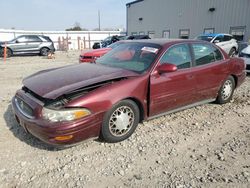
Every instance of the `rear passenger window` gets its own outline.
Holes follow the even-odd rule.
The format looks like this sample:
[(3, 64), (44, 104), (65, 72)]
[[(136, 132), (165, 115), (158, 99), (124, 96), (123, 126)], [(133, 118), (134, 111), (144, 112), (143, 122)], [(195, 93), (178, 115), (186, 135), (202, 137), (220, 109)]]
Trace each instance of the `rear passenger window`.
[(42, 42), (42, 41), (39, 37), (35, 36), (28, 36), (27, 38), (29, 42)]
[(220, 51), (216, 48), (212, 47), (215, 55), (215, 59), (218, 61), (223, 59), (223, 56)]
[(191, 58), (188, 45), (186, 44), (180, 44), (182, 45), (178, 45), (174, 46), (167, 50), (167, 51), (163, 56), (160, 61), (161, 64), (168, 63), (174, 64), (176, 65), (178, 69), (189, 68), (191, 65)]
[(223, 59), (223, 56), (219, 49), (216, 48), (211, 45), (203, 44), (195, 44), (191, 45), (193, 46), (194, 55), (196, 63), (196, 66), (207, 64), (212, 62), (219, 61)]

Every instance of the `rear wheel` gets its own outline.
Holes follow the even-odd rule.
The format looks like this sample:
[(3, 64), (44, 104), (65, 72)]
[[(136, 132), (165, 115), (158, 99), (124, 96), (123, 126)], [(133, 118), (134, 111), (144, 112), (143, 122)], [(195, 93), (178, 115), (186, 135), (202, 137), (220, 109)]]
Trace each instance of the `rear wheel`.
[(231, 76), (229, 76), (223, 84), (220, 89), (216, 100), (217, 103), (222, 104), (229, 102), (232, 98), (234, 92), (235, 86), (235, 81), (233, 77)]
[(11, 57), (13, 53), (12, 52), (11, 50), (7, 48), (7, 57)]
[(121, 101), (115, 105), (105, 114), (102, 126), (101, 135), (104, 141), (112, 143), (119, 142), (126, 139), (132, 135), (132, 134), (135, 130), (139, 122), (139, 109), (135, 102), (134, 102), (130, 100), (125, 100)]
[(233, 48), (231, 48), (230, 52), (229, 50), (229, 55), (230, 57), (234, 57), (236, 54), (236, 50), (233, 46)]
[(50, 50), (48, 48), (44, 47), (42, 49), (41, 47), (40, 54), (42, 56), (48, 56)]

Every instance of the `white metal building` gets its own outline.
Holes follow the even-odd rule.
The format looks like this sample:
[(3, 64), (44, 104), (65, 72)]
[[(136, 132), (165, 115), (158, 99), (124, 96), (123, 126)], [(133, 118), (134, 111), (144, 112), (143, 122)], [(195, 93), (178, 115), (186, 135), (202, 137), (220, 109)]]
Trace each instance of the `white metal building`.
[(159, 38), (163, 37), (168, 38), (193, 38), (202, 33), (229, 33), (235, 36), (238, 40), (245, 41), (249, 41), (250, 37), (250, 0), (138, 0), (127, 4), (127, 31), (129, 35), (140, 34), (147, 34), (152, 38)]

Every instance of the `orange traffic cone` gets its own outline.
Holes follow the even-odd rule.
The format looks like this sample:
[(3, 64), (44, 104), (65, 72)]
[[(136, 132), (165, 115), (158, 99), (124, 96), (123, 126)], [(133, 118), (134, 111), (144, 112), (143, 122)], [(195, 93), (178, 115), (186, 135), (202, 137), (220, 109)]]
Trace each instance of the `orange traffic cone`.
[(3, 57), (4, 55), (4, 62), (6, 62), (7, 54), (7, 43), (5, 42), (4, 52)]

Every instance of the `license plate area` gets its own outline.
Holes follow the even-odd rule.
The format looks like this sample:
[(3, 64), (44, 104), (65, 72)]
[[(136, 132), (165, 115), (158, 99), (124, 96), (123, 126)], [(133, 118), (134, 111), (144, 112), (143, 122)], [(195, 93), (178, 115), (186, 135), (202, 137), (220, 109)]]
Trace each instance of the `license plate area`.
[(28, 133), (25, 123), (21, 120), (20, 119), (20, 124), (21, 126), (25, 131), (26, 132)]

